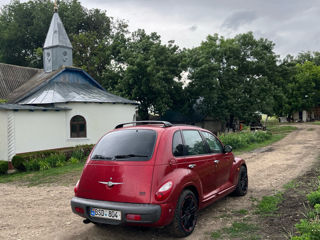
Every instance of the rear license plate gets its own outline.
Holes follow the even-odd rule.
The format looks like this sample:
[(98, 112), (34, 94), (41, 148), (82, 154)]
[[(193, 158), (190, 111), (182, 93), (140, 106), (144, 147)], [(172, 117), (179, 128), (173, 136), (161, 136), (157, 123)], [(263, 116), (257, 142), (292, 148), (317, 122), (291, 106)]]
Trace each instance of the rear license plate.
[(91, 208), (90, 212), (90, 216), (93, 217), (97, 217), (116, 220), (121, 220), (121, 211), (112, 210), (96, 208)]

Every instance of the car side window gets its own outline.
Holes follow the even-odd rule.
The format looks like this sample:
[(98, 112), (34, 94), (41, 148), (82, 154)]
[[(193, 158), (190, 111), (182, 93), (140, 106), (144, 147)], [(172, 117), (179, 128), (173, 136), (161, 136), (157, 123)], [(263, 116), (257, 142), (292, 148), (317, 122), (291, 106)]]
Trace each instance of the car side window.
[(205, 154), (206, 152), (204, 143), (201, 136), (199, 132), (195, 130), (184, 130), (182, 131), (183, 135), (185, 144), (185, 148), (186, 154), (184, 155), (194, 155)]
[(174, 133), (172, 144), (172, 152), (174, 156), (183, 156), (183, 144), (182, 140), (181, 133), (182, 132), (178, 131)]
[(202, 133), (208, 144), (211, 152), (214, 153), (223, 153), (223, 147), (219, 140), (213, 135), (207, 132), (202, 131)]

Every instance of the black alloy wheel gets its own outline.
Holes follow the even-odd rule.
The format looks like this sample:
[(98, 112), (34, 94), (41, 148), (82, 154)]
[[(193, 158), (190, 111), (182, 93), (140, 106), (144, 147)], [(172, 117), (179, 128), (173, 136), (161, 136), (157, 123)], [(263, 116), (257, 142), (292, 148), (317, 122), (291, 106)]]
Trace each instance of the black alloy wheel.
[(197, 208), (196, 203), (196, 201), (191, 194), (185, 197), (183, 201), (181, 210), (180, 215), (180, 221), (182, 226), (186, 232), (190, 232), (194, 229), (196, 221), (196, 216), (195, 216)]
[(198, 202), (196, 197), (193, 192), (189, 190), (186, 190), (182, 192), (182, 193), (177, 204), (173, 221), (170, 227), (173, 234), (177, 237), (185, 237), (191, 234), (196, 226), (197, 218)]
[(248, 188), (248, 179), (247, 170), (245, 166), (241, 166), (239, 173), (239, 176), (238, 183), (235, 190), (234, 194), (238, 196), (242, 196), (246, 195)]

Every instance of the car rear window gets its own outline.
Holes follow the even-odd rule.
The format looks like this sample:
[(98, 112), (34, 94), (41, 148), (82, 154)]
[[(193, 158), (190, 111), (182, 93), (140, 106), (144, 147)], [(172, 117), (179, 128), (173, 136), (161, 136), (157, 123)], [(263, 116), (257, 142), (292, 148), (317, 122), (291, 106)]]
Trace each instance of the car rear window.
[(151, 158), (153, 153), (156, 140), (156, 133), (154, 130), (136, 129), (128, 129), (126, 130), (117, 131), (109, 133), (102, 138), (98, 143), (95, 148), (91, 156), (91, 160), (101, 160), (124, 161), (146, 161)]
[(174, 133), (172, 145), (172, 151), (174, 156), (183, 156), (183, 143), (181, 135), (181, 133), (182, 132), (178, 131)]

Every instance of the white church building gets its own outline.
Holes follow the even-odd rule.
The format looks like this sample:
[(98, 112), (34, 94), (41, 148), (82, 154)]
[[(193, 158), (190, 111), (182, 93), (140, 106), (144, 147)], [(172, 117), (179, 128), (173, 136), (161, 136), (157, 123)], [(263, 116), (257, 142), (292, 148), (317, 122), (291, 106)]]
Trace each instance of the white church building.
[(112, 129), (118, 124), (135, 120), (137, 102), (114, 95), (108, 92), (86, 72), (81, 69), (72, 67), (72, 46), (59, 16), (56, 11), (52, 19), (43, 48), (44, 69), (36, 69), (0, 63), (0, 99), (5, 99), (6, 103), (0, 104), (0, 160), (6, 160), (10, 162), (14, 155), (21, 153), (64, 148), (85, 144), (94, 144), (103, 134)]

